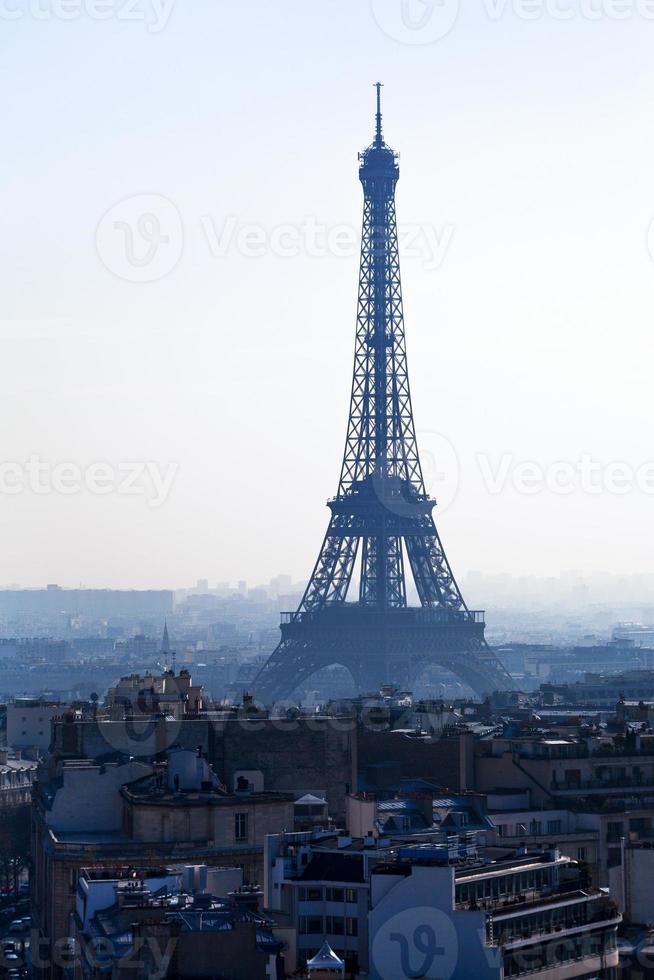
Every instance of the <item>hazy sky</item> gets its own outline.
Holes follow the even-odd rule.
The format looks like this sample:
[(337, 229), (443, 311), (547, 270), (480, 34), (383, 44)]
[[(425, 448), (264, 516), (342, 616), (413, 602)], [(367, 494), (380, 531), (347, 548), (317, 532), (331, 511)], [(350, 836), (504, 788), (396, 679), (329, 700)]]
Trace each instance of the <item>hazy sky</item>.
[(340, 467), (351, 377), (362, 195), (355, 156), (372, 136), (373, 81), (384, 80), (385, 135), (402, 156), (397, 212), (404, 241), (402, 265), (409, 360), (416, 420), (433, 492), (447, 505), (437, 519), (455, 572), (649, 571), (652, 567), (654, 490), (652, 419), (654, 265), (647, 244), (654, 211), (654, 5), (628, 0), (467, 0), (461, 5), (413, 0), (249, 0), (140, 0), (0, 0), (2, 183), (0, 374), (0, 583), (157, 587), (186, 585), (194, 579), (263, 581), (280, 571), (305, 578), (321, 543)]

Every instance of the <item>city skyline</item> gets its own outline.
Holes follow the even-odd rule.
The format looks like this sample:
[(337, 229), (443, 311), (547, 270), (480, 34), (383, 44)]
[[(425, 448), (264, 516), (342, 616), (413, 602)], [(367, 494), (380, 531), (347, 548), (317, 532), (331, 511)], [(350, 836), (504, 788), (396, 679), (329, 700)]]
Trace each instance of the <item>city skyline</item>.
[(654, 469), (650, 366), (654, 312), (654, 128), (651, 124), (653, 0), (380, 0), (235, 4), (206, 0), (0, 0), (0, 82), (4, 82), (0, 453), (0, 980), (168, 980), (285, 978), (626, 980), (652, 972), (654, 885)]

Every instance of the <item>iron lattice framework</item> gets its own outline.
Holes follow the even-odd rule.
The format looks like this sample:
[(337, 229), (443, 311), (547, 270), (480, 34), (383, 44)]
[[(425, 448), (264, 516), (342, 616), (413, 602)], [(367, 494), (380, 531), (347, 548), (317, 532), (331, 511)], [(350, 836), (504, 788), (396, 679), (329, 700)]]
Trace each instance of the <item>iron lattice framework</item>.
[[(376, 138), (360, 156), (360, 180), (365, 190), (353, 381), (345, 449), (337, 496), (328, 503), (332, 515), (322, 547), (298, 611), (282, 615), (282, 640), (255, 681), (256, 692), (266, 701), (282, 697), (320, 668), (338, 663), (347, 666), (360, 690), (373, 690), (390, 680), (406, 684), (428, 663), (440, 663), (480, 692), (512, 686), (510, 677), (485, 642), (483, 614), (468, 610), (444, 552), (432, 513), (435, 503), (426, 492), (416, 440), (407, 365), (394, 191), (399, 177), (398, 157), (382, 137), (381, 84), (377, 84)], [(410, 567), (421, 607), (407, 607), (406, 561)], [(358, 555), (360, 560), (358, 602), (346, 602)]]

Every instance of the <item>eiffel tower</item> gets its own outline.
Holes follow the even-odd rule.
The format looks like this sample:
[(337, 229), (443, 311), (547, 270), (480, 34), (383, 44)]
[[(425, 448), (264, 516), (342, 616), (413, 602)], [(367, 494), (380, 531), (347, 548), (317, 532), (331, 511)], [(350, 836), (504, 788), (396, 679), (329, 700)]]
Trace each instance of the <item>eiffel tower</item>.
[[(359, 692), (377, 691), (382, 684), (392, 682), (408, 687), (427, 664), (444, 666), (479, 693), (512, 688), (510, 676), (484, 640), (484, 613), (468, 609), (447, 560), (432, 514), (436, 502), (426, 492), (415, 434), (407, 366), (394, 191), (399, 177), (398, 155), (383, 141), (380, 82), (377, 86), (376, 132), (372, 143), (359, 157), (364, 203), (354, 367), (350, 412), (338, 494), (327, 503), (332, 515), (314, 570), (296, 613), (282, 613), (281, 640), (253, 684), (258, 698), (268, 703), (285, 697), (320, 668), (340, 664), (349, 670)], [(407, 562), (421, 603), (419, 607), (408, 607), (406, 581)], [(347, 601), (358, 554), (360, 565), (357, 601)]]

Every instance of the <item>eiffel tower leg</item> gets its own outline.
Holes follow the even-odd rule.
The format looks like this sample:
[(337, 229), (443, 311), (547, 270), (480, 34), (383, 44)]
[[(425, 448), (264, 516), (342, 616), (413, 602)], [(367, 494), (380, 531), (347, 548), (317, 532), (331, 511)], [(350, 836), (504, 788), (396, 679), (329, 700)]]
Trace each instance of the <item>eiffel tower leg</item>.
[(300, 606), (301, 610), (310, 610), (330, 602), (341, 602), (345, 601), (359, 544), (358, 537), (347, 534), (348, 528), (347, 520), (341, 515), (333, 515), (331, 520), (312, 575)]
[(327, 667), (340, 664), (347, 669), (353, 680), (356, 691), (377, 691), (381, 684), (381, 679), (374, 668), (355, 660), (351, 661), (339, 655), (338, 648), (327, 648), (316, 643), (291, 640), (282, 640), (260, 672), (254, 682), (253, 689), (257, 698), (267, 704), (273, 704), (292, 695), (296, 688), (302, 685), (314, 674)]
[(294, 690), (306, 682), (314, 674), (327, 667), (340, 664), (347, 669), (352, 678), (357, 692), (361, 694), (376, 694), (384, 683), (392, 683), (410, 691), (426, 666), (437, 666), (447, 670), (481, 696), (500, 690), (510, 689), (511, 683), (510, 675), (484, 640), (448, 650), (447, 645), (442, 648), (415, 650), (403, 639), (390, 656), (382, 655), (376, 638), (372, 644), (352, 644), (329, 641), (283, 639), (257, 677), (254, 683), (254, 693), (263, 702), (269, 704), (291, 696)]
[(504, 666), (483, 638), (480, 642), (474, 642), (459, 647), (455, 650), (429, 650), (423, 651), (410, 659), (409, 668), (409, 683), (411, 687), (425, 668), (429, 666), (437, 666), (448, 670), (457, 678), (467, 685), (480, 696), (485, 696), (495, 691), (512, 689), (513, 684), (512, 679)]
[(282, 640), (278, 645), (256, 678), (253, 687), (256, 697), (265, 703), (270, 704), (290, 696), (296, 687), (311, 676), (321, 665), (314, 662), (308, 650), (308, 644), (290, 640)]
[(412, 535), (406, 539), (408, 557), (421, 604), (425, 607), (442, 607), (465, 610), (466, 606), (450, 567), (433, 520), (430, 516), (424, 520), (424, 535)]

